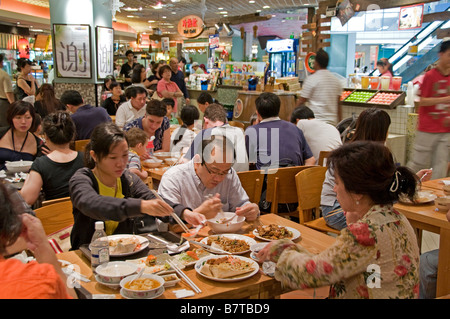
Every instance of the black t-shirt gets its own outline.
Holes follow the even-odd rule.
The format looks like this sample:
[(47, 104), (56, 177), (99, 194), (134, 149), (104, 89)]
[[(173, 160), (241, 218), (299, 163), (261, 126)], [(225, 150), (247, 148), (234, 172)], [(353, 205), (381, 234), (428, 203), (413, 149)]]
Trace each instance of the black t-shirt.
[[(128, 63), (128, 62), (123, 64), (120, 73), (122, 76), (123, 74), (125, 78), (131, 78), (132, 73), (133, 69), (137, 64), (138, 63), (133, 63), (133, 66), (130, 66)], [(126, 87), (132, 84), (131, 82), (124, 82), (124, 87)]]
[(121, 95), (120, 97), (120, 101), (116, 102), (110, 97), (105, 100), (102, 105), (102, 107), (106, 109), (109, 115), (115, 116), (118, 108), (122, 103), (126, 102), (126, 100), (125, 96)]
[(83, 153), (79, 151), (77, 157), (72, 161), (65, 163), (58, 163), (53, 161), (46, 156), (42, 156), (35, 159), (30, 169), (40, 174), (43, 181), (43, 185), (42, 188), (45, 195), (45, 200), (67, 197), (69, 196), (69, 180), (77, 170), (84, 167)]

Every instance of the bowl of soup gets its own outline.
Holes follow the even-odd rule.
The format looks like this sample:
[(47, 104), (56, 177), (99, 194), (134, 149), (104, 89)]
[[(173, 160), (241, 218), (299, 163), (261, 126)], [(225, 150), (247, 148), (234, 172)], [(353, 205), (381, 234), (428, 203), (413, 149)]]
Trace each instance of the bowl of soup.
[(8, 172), (14, 173), (18, 173), (22, 172), (26, 173), (30, 170), (31, 166), (33, 163), (33, 161), (25, 161), (21, 160), (19, 161), (5, 162), (5, 165)]
[(159, 294), (163, 288), (165, 281), (163, 278), (157, 275), (143, 273), (140, 278), (137, 278), (137, 275), (132, 275), (125, 278), (120, 281), (120, 287), (125, 291), (126, 295), (132, 298), (152, 298)]

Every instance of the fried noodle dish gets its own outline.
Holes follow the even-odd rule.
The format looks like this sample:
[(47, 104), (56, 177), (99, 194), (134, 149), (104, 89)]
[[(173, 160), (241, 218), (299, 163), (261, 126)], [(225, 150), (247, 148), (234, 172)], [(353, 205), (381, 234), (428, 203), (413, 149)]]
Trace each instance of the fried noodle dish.
[(231, 253), (237, 253), (249, 250), (250, 246), (246, 241), (237, 239), (233, 239), (222, 236), (219, 236), (215, 237), (209, 237), (206, 243), (212, 247), (221, 249)]
[(269, 224), (271, 225), (265, 225), (257, 227), (257, 231), (259, 236), (263, 238), (271, 240), (275, 240), (287, 238), (292, 238), (293, 236), (292, 232), (287, 229), (284, 227), (273, 224)]

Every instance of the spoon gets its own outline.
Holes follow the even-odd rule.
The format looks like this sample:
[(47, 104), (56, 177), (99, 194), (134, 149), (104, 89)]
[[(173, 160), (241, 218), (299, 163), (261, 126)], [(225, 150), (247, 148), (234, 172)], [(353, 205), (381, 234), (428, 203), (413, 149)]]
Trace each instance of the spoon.
[(145, 267), (143, 267), (139, 272), (136, 278), (133, 279), (130, 284), (134, 283), (135, 281), (141, 277), (145, 270)]
[(223, 224), (227, 223), (231, 221), (236, 217), (237, 217), (236, 213), (235, 215), (229, 218), (225, 218), (219, 219), (219, 223), (222, 224)]

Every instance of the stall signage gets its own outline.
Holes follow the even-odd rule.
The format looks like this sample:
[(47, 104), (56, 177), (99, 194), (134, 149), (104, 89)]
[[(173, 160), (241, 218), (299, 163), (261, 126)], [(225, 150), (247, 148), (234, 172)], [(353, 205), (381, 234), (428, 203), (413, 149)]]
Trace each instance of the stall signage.
[(280, 40), (275, 40), (267, 41), (267, 52), (269, 53), (282, 52), (290, 52), (294, 51), (294, 40), (292, 39), (284, 39)]
[(200, 35), (203, 31), (203, 25), (204, 25), (203, 21), (200, 17), (193, 15), (188, 15), (181, 19), (178, 24), (178, 33), (182, 36), (190, 38), (194, 38)]
[(214, 49), (219, 48), (219, 35), (217, 34), (212, 34), (214, 35), (209, 35), (209, 43), (210, 49)]
[(170, 47), (170, 38), (168, 37), (162, 37), (161, 40), (161, 50), (164, 52), (169, 51)]
[(316, 54), (313, 52), (309, 52), (311, 53), (308, 53), (305, 59), (305, 64), (306, 70), (310, 73), (314, 73), (315, 71), (314, 66), (315, 58)]

